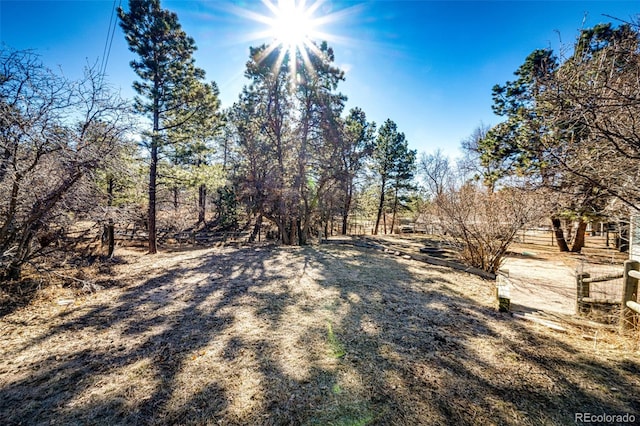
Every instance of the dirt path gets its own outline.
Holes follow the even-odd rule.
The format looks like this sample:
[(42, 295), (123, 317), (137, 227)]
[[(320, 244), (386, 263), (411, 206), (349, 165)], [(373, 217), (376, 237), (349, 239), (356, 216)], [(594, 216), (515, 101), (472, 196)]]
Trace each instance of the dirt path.
[(522, 256), (513, 256), (506, 259), (502, 269), (508, 272), (508, 279), (511, 284), (511, 302), (513, 310), (536, 311), (541, 310), (571, 315), (575, 313), (575, 272), (561, 260), (553, 260)]
[[(588, 246), (580, 253), (559, 253), (555, 247), (527, 244), (515, 244), (510, 255), (506, 259), (502, 269), (508, 271), (509, 280), (512, 284), (511, 293), (511, 301), (515, 308), (525, 311), (544, 311), (571, 315), (575, 314), (576, 294), (576, 273), (587, 272), (593, 277), (622, 272), (626, 254), (600, 246), (597, 241), (588, 241)], [(617, 300), (621, 299), (622, 279), (618, 279), (601, 283), (591, 284), (591, 297), (603, 299)]]
[[(517, 243), (512, 246), (512, 250), (502, 266), (501, 270), (506, 272), (511, 286), (511, 303), (513, 311), (530, 312), (542, 311), (567, 315), (575, 315), (576, 303), (576, 271), (589, 272), (593, 276), (605, 275), (621, 271), (626, 255), (615, 250), (604, 248), (598, 238), (588, 239), (588, 245), (581, 254), (573, 253), (560, 253), (555, 246), (527, 243)], [(429, 237), (417, 235), (385, 235), (376, 237), (378, 241), (389, 243), (391, 247), (399, 247), (409, 254), (418, 254), (423, 247), (442, 247), (437, 240)], [(593, 284), (591, 289), (592, 297), (615, 300), (621, 297), (622, 284), (621, 280), (600, 284)], [(448, 252), (445, 247), (445, 259), (455, 264), (455, 254)]]

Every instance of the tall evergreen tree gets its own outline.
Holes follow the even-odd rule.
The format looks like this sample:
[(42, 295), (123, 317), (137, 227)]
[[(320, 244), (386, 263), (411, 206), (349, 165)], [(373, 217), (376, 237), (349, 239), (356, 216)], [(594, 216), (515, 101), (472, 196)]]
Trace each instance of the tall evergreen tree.
[(378, 233), (380, 221), (382, 217), (385, 206), (385, 199), (387, 190), (392, 188), (394, 196), (394, 215), (397, 208), (398, 196), (400, 190), (406, 187), (413, 178), (415, 171), (415, 166), (416, 150), (408, 150), (408, 144), (406, 139), (404, 133), (398, 132), (396, 123), (389, 119), (387, 119), (379, 130), (376, 140), (373, 152), (373, 167), (380, 180), (380, 195), (376, 220), (374, 231), (374, 236)]
[[(242, 170), (246, 177), (241, 193), (250, 211), (260, 218), (264, 216), (276, 224), (282, 244), (305, 244), (310, 234), (319, 204), (335, 180), (337, 151), (339, 145), (341, 124), (340, 119), (345, 97), (336, 91), (338, 83), (343, 80), (343, 73), (333, 65), (333, 50), (325, 43), (304, 48), (304, 53), (298, 51), (294, 54), (280, 46), (261, 46), (250, 50), (251, 55), (245, 74), (251, 82), (243, 91), (231, 114), (237, 132), (239, 148), (244, 160)], [(297, 61), (296, 67), (290, 67), (290, 61)], [(296, 69), (296, 75), (291, 75), (291, 69)]]
[(376, 126), (374, 122), (368, 122), (364, 111), (359, 108), (352, 108), (345, 119), (340, 148), (340, 180), (343, 193), (341, 210), (342, 218), (342, 227), (341, 231), (342, 235), (346, 235), (348, 219), (355, 190), (356, 180), (358, 174), (361, 170), (365, 160), (372, 152)]
[(505, 117), (505, 121), (495, 126), (479, 143), (479, 148), (482, 152), (481, 158), (491, 172), (484, 177), (490, 187), (494, 186), (497, 180), (509, 174), (532, 174), (538, 176), (545, 182), (553, 173), (546, 173), (549, 166), (544, 138), (546, 134), (537, 99), (538, 95), (545, 90), (549, 75), (557, 69), (557, 59), (549, 49), (539, 49), (532, 52), (515, 72), (516, 79), (493, 87), (493, 110), (497, 115)]
[(344, 80), (344, 73), (333, 64), (335, 60), (333, 50), (325, 41), (318, 45), (296, 53), (296, 60), (298, 61), (294, 102), (299, 118), (293, 127), (298, 141), (297, 171), (294, 185), (299, 196), (297, 218), (299, 224), (297, 232), (299, 244), (305, 244), (310, 234), (311, 219), (316, 202), (329, 191), (339, 169), (336, 166), (341, 136), (340, 132), (341, 124), (340, 117), (347, 97), (336, 91), (339, 83)]
[(254, 181), (251, 189), (256, 191), (254, 200), (258, 202), (259, 212), (277, 225), (282, 243), (293, 244), (292, 233), (296, 232), (292, 225), (292, 215), (295, 193), (292, 187), (292, 166), (295, 162), (295, 148), (291, 126), (292, 103), (288, 70), (288, 56), (283, 53), (280, 48), (273, 48), (264, 45), (250, 49), (250, 56), (245, 75), (251, 82), (249, 86), (245, 87), (236, 106), (236, 116), (240, 133), (240, 142), (244, 158), (252, 161), (249, 179), (259, 179)]
[[(216, 149), (215, 143), (224, 125), (224, 118), (220, 111), (219, 90), (215, 82), (207, 83), (196, 81), (191, 90), (190, 98), (199, 100), (196, 108), (190, 105), (185, 109), (175, 110), (165, 124), (169, 127), (167, 138), (169, 144), (170, 156), (174, 165), (188, 168), (187, 182), (198, 189), (198, 225), (205, 223), (205, 217), (207, 193), (208, 183), (221, 183), (214, 177), (220, 173), (221, 164), (213, 168), (212, 159)], [(172, 123), (184, 123), (180, 126), (173, 126)], [(176, 186), (180, 183), (174, 182)], [(185, 114), (189, 119), (185, 119)]]
[[(122, 8), (118, 9), (120, 23), (131, 51), (137, 54), (140, 58), (131, 62), (131, 66), (141, 80), (134, 82), (133, 86), (138, 95), (136, 99), (136, 107), (139, 112), (147, 115), (152, 120), (152, 128), (149, 137), (148, 147), (150, 152), (149, 183), (148, 193), (149, 201), (148, 212), (149, 254), (157, 253), (156, 228), (156, 194), (158, 157), (166, 127), (164, 123), (167, 114), (178, 109), (186, 109), (185, 106), (197, 101), (190, 96), (194, 93), (190, 89), (195, 81), (204, 77), (204, 71), (195, 67), (193, 53), (196, 49), (195, 42), (182, 29), (176, 14), (161, 8), (159, 0), (129, 0), (129, 12), (125, 12)], [(171, 126), (178, 127), (191, 118), (187, 114), (182, 121), (172, 122)]]

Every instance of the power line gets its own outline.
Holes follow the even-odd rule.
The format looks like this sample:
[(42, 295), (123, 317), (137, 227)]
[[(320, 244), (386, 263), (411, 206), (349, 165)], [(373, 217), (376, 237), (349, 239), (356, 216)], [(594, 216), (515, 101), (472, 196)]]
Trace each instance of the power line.
[(109, 59), (116, 27), (117, 23), (117, 19), (114, 19), (116, 10), (121, 6), (121, 0), (119, 0), (117, 8), (116, 7), (116, 0), (113, 1), (112, 9), (109, 24), (107, 35), (104, 46), (102, 59), (99, 71), (101, 85), (105, 75)]
[(102, 58), (99, 70), (101, 76), (103, 75), (103, 71), (105, 66), (106, 51), (107, 51), (111, 31), (112, 23), (114, 15), (115, 4), (116, 0), (113, 0), (113, 3), (110, 16), (110, 20), (108, 26), (108, 30), (105, 42), (105, 45), (104, 45)]

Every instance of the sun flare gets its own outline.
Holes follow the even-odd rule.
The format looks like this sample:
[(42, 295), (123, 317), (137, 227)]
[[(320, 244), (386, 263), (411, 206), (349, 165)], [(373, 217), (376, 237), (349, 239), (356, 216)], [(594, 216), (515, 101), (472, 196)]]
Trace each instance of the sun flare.
[(317, 47), (313, 41), (322, 35), (316, 31), (320, 24), (320, 19), (314, 16), (323, 0), (317, 0), (313, 3), (307, 4), (305, 0), (278, 0), (276, 5), (270, 0), (262, 0), (273, 15), (266, 20), (268, 27), (268, 37), (272, 39), (266, 53), (279, 49), (280, 53), (277, 63), (281, 63), (288, 54), (290, 71), (292, 78), (290, 83), (295, 84), (298, 64), (298, 55), (300, 55), (302, 65), (313, 72), (309, 54), (320, 53)]
[(287, 48), (301, 48), (313, 38), (314, 33), (317, 23), (312, 14), (314, 9), (306, 7), (304, 2), (297, 3), (292, 0), (281, 0), (278, 4), (278, 6), (273, 8), (274, 17), (271, 23), (271, 29), (272, 35), (276, 42), (281, 44)]
[(266, 49), (262, 52), (261, 57), (266, 58), (276, 51), (278, 55), (275, 67), (279, 66), (288, 58), (292, 83), (296, 82), (298, 67), (304, 67), (313, 73), (312, 56), (321, 54), (317, 43), (325, 41), (329, 43), (354, 44), (350, 39), (340, 36), (334, 32), (336, 23), (345, 20), (358, 13), (361, 9), (360, 5), (351, 6), (346, 8), (334, 9), (334, 5), (329, 0), (260, 0), (267, 10), (266, 14), (239, 7), (231, 6), (231, 10), (238, 15), (259, 23), (263, 25), (262, 29), (245, 35), (243, 39), (250, 41), (257, 40), (266, 41)]

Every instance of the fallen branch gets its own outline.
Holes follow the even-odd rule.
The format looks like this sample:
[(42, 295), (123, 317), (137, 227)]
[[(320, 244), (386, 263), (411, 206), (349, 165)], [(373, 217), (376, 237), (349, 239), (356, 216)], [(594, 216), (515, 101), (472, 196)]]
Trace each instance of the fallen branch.
[(512, 313), (513, 317), (520, 319), (528, 320), (547, 327), (559, 332), (566, 332), (567, 330), (559, 325), (553, 322), (535, 317), (529, 316), (522, 314)]
[(103, 289), (103, 287), (89, 280), (84, 280), (76, 278), (71, 276), (65, 275), (55, 271), (42, 267), (31, 262), (29, 262), (38, 272), (45, 273), (56, 276), (60, 278), (71, 280), (82, 284), (82, 290), (87, 292), (91, 292), (98, 291)]

